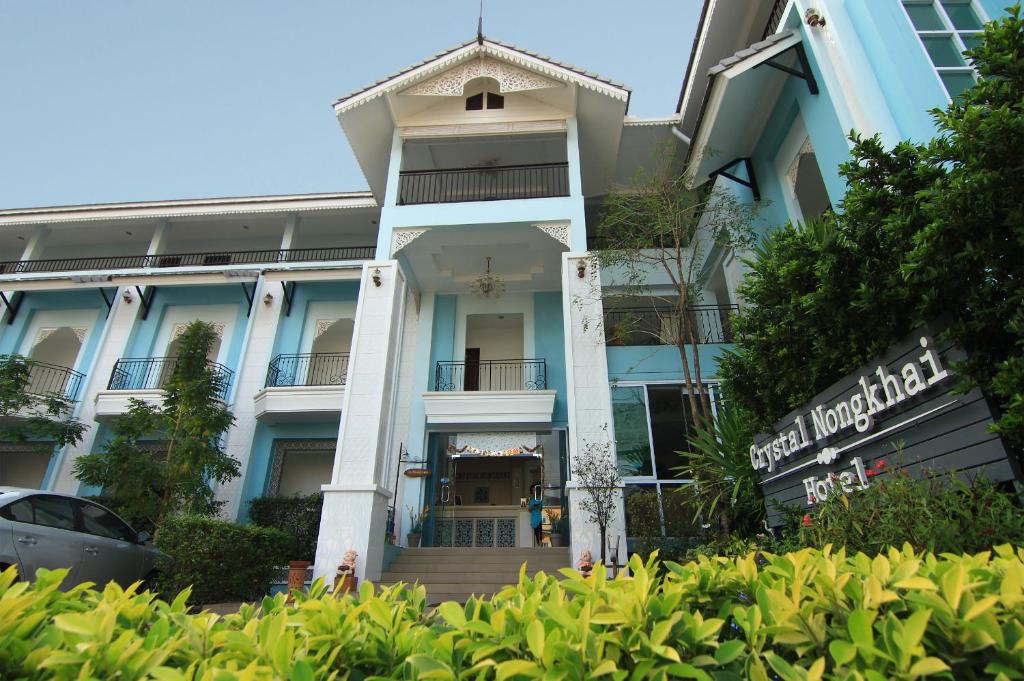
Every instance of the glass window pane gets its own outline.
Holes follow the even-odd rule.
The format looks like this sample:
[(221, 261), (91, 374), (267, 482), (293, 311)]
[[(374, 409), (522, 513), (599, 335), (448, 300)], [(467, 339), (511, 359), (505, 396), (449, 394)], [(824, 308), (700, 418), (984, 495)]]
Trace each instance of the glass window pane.
[(946, 29), (931, 1), (923, 3), (919, 2), (905, 2), (904, 4), (914, 26), (918, 31), (941, 30)]
[(960, 95), (967, 89), (973, 86), (975, 82), (972, 72), (941, 72), (940, 76), (948, 92), (950, 97), (954, 99)]
[(100, 507), (90, 504), (80, 504), (84, 529), (87, 533), (109, 538), (126, 541), (134, 539), (133, 534), (129, 528), (115, 516)]
[(4, 517), (16, 522), (33, 523), (33, 510), (28, 500), (23, 500), (10, 505), (4, 509)]
[(662, 536), (658, 494), (655, 485), (627, 485), (625, 489), (625, 511), (627, 536), (635, 538), (646, 538)]
[(946, 35), (944, 36), (922, 36), (923, 43), (934, 65), (938, 67), (957, 67), (964, 66), (966, 63), (958, 48), (954, 42), (951, 36)]
[(35, 513), (35, 524), (69, 530), (75, 530), (74, 514), (72, 505), (69, 499), (58, 497), (32, 497), (32, 502)]
[(666, 532), (666, 536), (681, 538), (698, 536), (700, 532), (699, 521), (695, 516), (695, 506), (691, 492), (687, 489), (688, 485), (670, 485), (662, 484), (661, 488), (662, 496), (662, 506)]
[(689, 402), (685, 397), (681, 386), (648, 386), (648, 394), (655, 459), (656, 473), (659, 479), (669, 479), (681, 477), (674, 469), (683, 463), (683, 457), (678, 453), (689, 451), (688, 437), (691, 427)]
[(644, 391), (642, 385), (628, 387), (612, 387), (612, 396), (613, 421), (615, 430), (617, 458), (620, 472), (622, 476), (648, 476), (653, 474)]
[(961, 34), (960, 36), (964, 43), (967, 49), (973, 50), (980, 46), (983, 38), (983, 34), (979, 33), (977, 34)]
[(971, 6), (970, 0), (942, 0), (942, 3), (951, 21), (956, 28), (960, 30), (980, 30), (983, 24)]

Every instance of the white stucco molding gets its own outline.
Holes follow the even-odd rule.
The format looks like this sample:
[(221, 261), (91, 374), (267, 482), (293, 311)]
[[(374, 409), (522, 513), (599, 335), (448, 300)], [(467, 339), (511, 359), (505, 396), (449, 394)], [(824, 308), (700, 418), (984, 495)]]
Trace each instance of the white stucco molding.
[(430, 228), (410, 228), (408, 229), (400, 229), (394, 230), (392, 234), (391, 257), (394, 258), (398, 251), (409, 245), (413, 241), (429, 231)]
[(466, 84), (475, 79), (483, 77), (490, 78), (498, 82), (500, 92), (505, 93), (558, 87), (561, 83), (516, 66), (482, 54), (480, 58), (469, 61), (427, 80), (421, 82), (399, 93), (405, 95), (448, 96), (463, 96)]
[(345, 387), (338, 385), (302, 386), (272, 387), (261, 390), (254, 395), (255, 418), (264, 422), (273, 423), (324, 421), (333, 421), (340, 418)]
[(460, 426), (466, 427), (533, 426), (550, 425), (553, 413), (556, 390), (525, 390), (516, 391), (423, 392), (423, 402), (427, 423), (431, 425)]
[(570, 236), (571, 223), (567, 221), (562, 222), (538, 223), (533, 225), (538, 229), (557, 241), (564, 245), (567, 249), (571, 249)]

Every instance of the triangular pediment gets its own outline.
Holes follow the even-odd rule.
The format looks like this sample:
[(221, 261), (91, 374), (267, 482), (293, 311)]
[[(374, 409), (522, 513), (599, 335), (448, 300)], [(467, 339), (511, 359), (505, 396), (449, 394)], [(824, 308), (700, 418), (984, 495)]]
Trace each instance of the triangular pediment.
[(497, 82), (499, 92), (505, 93), (561, 87), (561, 83), (524, 68), (481, 54), (480, 58), (470, 60), (460, 64), (400, 92), (403, 95), (440, 96), (462, 96), (468, 83), (479, 78), (488, 78)]

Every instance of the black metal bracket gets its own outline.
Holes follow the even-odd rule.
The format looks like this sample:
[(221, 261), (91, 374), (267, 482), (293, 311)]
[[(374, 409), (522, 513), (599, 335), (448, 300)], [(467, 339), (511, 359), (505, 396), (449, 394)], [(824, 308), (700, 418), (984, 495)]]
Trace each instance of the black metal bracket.
[(106, 316), (108, 319), (110, 313), (117, 294), (117, 288), (114, 288), (114, 292), (109, 299), (104, 288), (101, 287), (98, 289), (105, 303), (107, 308)]
[(147, 286), (145, 295), (139, 286), (137, 284), (135, 288), (139, 296), (143, 311), (141, 318), (142, 320), (146, 320), (148, 316), (153, 298), (156, 291), (156, 286), (151, 285)]
[(289, 289), (289, 282), (281, 281), (284, 300), (284, 313), (286, 317), (291, 315), (290, 314), (294, 297), (295, 286), (296, 286), (295, 282), (291, 282), (291, 285)]
[[(752, 162), (751, 157), (742, 157), (734, 160), (709, 173), (709, 177), (713, 178), (720, 175), (750, 189), (755, 201), (761, 201), (761, 195)], [(743, 163), (749, 179), (743, 178), (727, 171), (742, 162)]]
[(19, 310), (25, 295), (24, 292), (18, 291), (13, 294), (10, 301), (2, 291), (0, 291), (0, 298), (8, 311), (7, 324), (11, 326)]
[(812, 95), (819, 95), (819, 88), (817, 82), (810, 67), (806, 52), (802, 43), (798, 43), (778, 54), (782, 55), (790, 50), (795, 50), (800, 68), (799, 70), (771, 60), (767, 60), (756, 66), (765, 65), (806, 81), (809, 90)]
[(248, 303), (247, 312), (247, 319), (251, 315), (254, 298), (255, 293), (257, 284), (254, 282), (252, 285), (252, 291), (249, 290), (245, 282), (241, 282), (241, 286), (244, 294)]

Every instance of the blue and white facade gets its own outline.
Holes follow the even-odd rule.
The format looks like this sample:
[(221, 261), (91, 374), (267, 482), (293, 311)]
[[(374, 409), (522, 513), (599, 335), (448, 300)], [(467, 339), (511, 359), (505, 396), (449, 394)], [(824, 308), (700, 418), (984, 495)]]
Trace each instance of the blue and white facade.
[[(110, 419), (125, 410), (129, 397), (158, 401), (181, 328), (195, 318), (213, 323), (221, 339), (208, 358), (231, 377), (224, 399), (238, 419), (226, 436), (226, 450), (240, 462), (244, 475), (216, 489), (228, 517), (244, 521), (253, 497), (324, 492), (316, 575), (331, 574), (348, 548), (359, 552), (359, 576), (379, 577), (389, 542), (404, 546), (410, 521), (405, 508), (430, 508), (423, 545), (530, 546), (534, 539), (521, 504), (540, 483), (549, 521), (569, 514), (572, 554), (598, 550), (597, 530), (580, 511), (571, 472), (575, 458), (608, 442), (642, 459), (626, 480), (627, 488), (685, 485), (671, 470), (685, 424), (682, 366), (675, 346), (605, 343), (605, 324), (614, 325), (616, 312), (602, 306), (602, 277), (586, 254), (601, 200), (666, 143), (690, 157), (693, 183), (714, 182), (750, 202), (761, 201), (761, 228), (809, 218), (840, 202), (844, 188), (835, 168), (848, 157), (847, 130), (881, 134), (886, 143), (932, 136), (928, 107), (941, 106), (972, 75), (941, 42), (963, 47), (997, 2), (919, 0), (749, 2), (745, 0), (708, 0), (676, 114), (652, 120), (628, 116), (629, 90), (614, 81), (481, 37), (334, 102), (335, 113), (370, 186), (366, 192), (0, 210), (0, 288), (7, 302), (0, 335), (0, 352), (25, 354), (77, 401), (77, 416), (91, 426), (84, 440), (45, 459), (10, 444), (0, 450), (0, 482), (84, 493), (70, 472), (76, 457), (103, 447)], [(703, 292), (695, 311), (704, 341), (693, 349), (714, 392), (715, 359), (730, 338), (729, 314), (742, 306), (736, 290), (744, 275), (739, 253), (707, 252)], [(609, 534), (624, 550), (628, 526), (621, 507)]]

